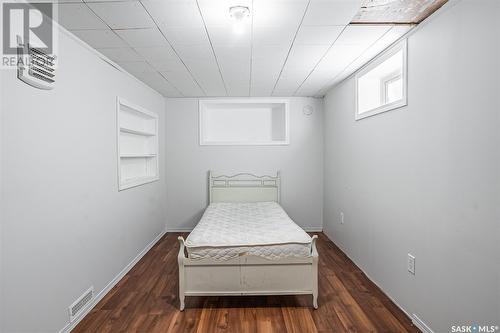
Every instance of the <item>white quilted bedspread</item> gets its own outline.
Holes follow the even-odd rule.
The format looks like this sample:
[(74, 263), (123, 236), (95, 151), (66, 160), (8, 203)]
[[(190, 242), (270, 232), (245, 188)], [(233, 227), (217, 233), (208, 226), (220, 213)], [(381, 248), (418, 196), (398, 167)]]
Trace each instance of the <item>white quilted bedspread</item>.
[(257, 203), (213, 203), (206, 210), (201, 220), (188, 237), (185, 242), (190, 258), (195, 259), (209, 258), (219, 260), (227, 260), (245, 254), (249, 254), (270, 259), (276, 259), (290, 256), (301, 257), (306, 257), (310, 255), (311, 237), (301, 228), (291, 220), (279, 204), (272, 202), (261, 202)]

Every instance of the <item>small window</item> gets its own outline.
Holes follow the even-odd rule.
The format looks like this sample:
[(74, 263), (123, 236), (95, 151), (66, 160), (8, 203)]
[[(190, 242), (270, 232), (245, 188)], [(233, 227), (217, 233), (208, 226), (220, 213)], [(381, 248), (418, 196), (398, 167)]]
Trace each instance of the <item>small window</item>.
[(122, 190), (155, 181), (159, 179), (158, 140), (158, 115), (117, 97), (117, 106), (118, 162), (118, 189)]
[(288, 129), (289, 104), (287, 100), (269, 99), (213, 99), (199, 101), (199, 115), (200, 145), (285, 145), (289, 143), (289, 127)]
[(407, 54), (406, 40), (397, 44), (368, 64), (356, 74), (356, 118), (357, 120), (401, 107), (407, 105), (406, 66)]

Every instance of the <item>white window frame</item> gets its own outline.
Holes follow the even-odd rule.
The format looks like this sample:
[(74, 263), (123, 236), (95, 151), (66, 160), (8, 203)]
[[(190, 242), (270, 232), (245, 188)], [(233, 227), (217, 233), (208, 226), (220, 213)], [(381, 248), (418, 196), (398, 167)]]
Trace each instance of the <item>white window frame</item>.
[[(408, 87), (407, 72), (407, 39), (403, 39), (395, 44), (385, 51), (380, 54), (360, 69), (355, 76), (355, 119), (359, 120), (389, 111), (403, 107), (407, 105), (407, 91)], [(359, 97), (358, 84), (359, 79), (366, 74), (401, 50), (403, 51), (403, 66), (401, 75), (403, 88), (402, 99), (389, 104), (385, 104), (371, 110), (363, 112), (359, 112), (359, 108), (358, 97)], [(386, 80), (384, 80), (380, 93), (383, 94), (382, 99), (384, 102), (386, 99), (386, 83), (393, 80), (400, 76), (391, 76)]]
[(386, 105), (388, 100), (388, 85), (393, 82), (397, 81), (401, 79), (402, 81), (402, 75), (398, 73), (397, 74), (393, 74), (387, 76), (381, 80), (381, 101), (383, 101), (384, 105)]

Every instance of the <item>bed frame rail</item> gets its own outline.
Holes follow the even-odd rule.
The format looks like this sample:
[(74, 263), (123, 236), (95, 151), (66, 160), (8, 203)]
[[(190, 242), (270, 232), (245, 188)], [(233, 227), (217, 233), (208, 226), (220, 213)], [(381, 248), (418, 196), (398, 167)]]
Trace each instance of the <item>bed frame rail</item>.
[(215, 261), (210, 259), (192, 260), (187, 257), (183, 236), (178, 238), (180, 246), (178, 257), (179, 271), (179, 288), (180, 310), (185, 310), (185, 296), (275, 295), (287, 295), (308, 294), (312, 295), (314, 308), (318, 309), (318, 254), (316, 246), (317, 235), (313, 235), (311, 246), (311, 256), (304, 258), (285, 258), (278, 260), (273, 260), (252, 256), (243, 256), (225, 261)]

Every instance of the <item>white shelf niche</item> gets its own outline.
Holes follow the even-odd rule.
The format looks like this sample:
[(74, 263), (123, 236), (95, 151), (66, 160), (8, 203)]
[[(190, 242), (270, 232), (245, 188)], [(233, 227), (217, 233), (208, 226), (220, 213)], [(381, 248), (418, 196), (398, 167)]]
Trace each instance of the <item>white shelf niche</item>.
[(122, 190), (148, 183), (155, 181), (159, 179), (158, 132), (158, 115), (143, 108), (130, 103), (122, 98), (117, 97), (117, 116), (118, 168), (119, 180), (118, 189)]
[(199, 129), (200, 145), (285, 145), (289, 144), (289, 101), (285, 99), (211, 99), (199, 101)]

